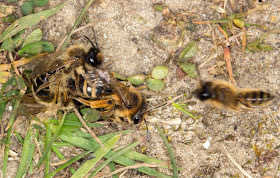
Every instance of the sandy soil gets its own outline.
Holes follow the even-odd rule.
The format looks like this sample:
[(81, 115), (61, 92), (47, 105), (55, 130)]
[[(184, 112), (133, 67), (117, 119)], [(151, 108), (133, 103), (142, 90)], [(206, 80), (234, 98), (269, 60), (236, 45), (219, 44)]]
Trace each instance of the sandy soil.
[[(191, 99), (187, 104), (188, 110), (195, 112), (197, 116), (201, 116), (195, 122), (191, 117), (176, 110), (171, 106), (164, 107), (154, 112), (147, 117), (151, 136), (150, 142), (145, 142), (138, 148), (139, 152), (143, 146), (147, 146), (147, 154), (166, 161), (170, 161), (167, 151), (157, 131), (156, 124), (167, 131), (166, 135), (171, 137), (170, 143), (175, 155), (177, 163), (183, 170), (179, 173), (180, 177), (245, 177), (226, 155), (223, 148), (253, 177), (261, 177), (265, 176), (280, 177), (279, 152), (280, 141), (279, 137), (280, 131), (276, 126), (270, 115), (275, 116), (276, 123), (280, 126), (278, 97), (277, 98), (269, 108), (261, 110), (251, 110), (243, 112), (232, 112), (216, 109), (195, 99)], [(105, 0), (90, 6), (85, 18), (79, 27), (83, 27), (87, 23), (93, 23), (93, 25), (73, 35), (70, 44), (88, 43), (82, 36), (86, 35), (94, 40), (93, 29), (95, 30), (98, 44), (105, 57), (105, 62), (111, 62), (108, 68), (113, 71), (126, 76), (137, 74), (149, 74), (152, 68), (165, 62), (171, 52), (179, 50), (192, 41), (196, 41), (199, 47), (199, 52), (192, 60), (200, 65), (201, 79), (220, 79), (227, 80), (228, 76), (225, 64), (219, 68), (212, 68), (218, 62), (223, 63), (223, 55), (221, 47), (214, 45), (211, 29), (208, 25), (197, 25), (189, 27), (181, 46), (172, 45), (180, 36), (180, 30), (175, 27), (165, 25), (166, 18), (163, 13), (152, 8), (157, 3), (162, 3), (175, 15), (182, 14), (186, 20), (195, 19), (199, 21), (217, 20), (221, 18), (220, 14), (215, 10), (213, 6), (223, 6), (225, 2), (217, 0), (201, 0), (187, 1), (183, 0), (171, 1)], [(272, 34), (265, 39), (265, 43), (276, 48), (271, 52), (242, 53), (241, 45), (233, 41), (230, 46), (233, 73), (237, 86), (241, 88), (255, 88), (268, 90), (273, 94), (278, 96), (280, 83), (279, 75), (280, 71), (279, 54), (280, 34)], [(30, 30), (30, 32), (36, 28), (42, 29), (45, 40), (51, 41), (57, 46), (70, 30), (76, 18), (87, 1), (77, 0), (70, 0), (68, 4), (59, 12)], [(194, 90), (198, 80), (186, 76), (179, 80), (176, 73), (177, 67), (176, 62), (172, 61), (168, 65), (170, 72), (165, 80), (166, 88), (159, 94), (146, 90), (142, 91), (147, 100), (149, 107), (153, 107), (167, 100), (168, 95), (172, 97)], [(280, 29), (280, 3), (276, 0), (264, 0), (260, 3), (255, 2), (259, 7), (246, 16), (246, 22), (265, 26), (271, 29)], [(136, 134), (131, 134), (123, 137), (119, 145), (125, 144), (146, 136), (146, 131), (136, 126), (130, 127), (137, 129)], [(248, 32), (248, 40), (253, 41), (266, 31), (253, 26)], [(250, 5), (240, 0), (236, 5), (238, 10), (243, 9), (248, 10)], [(129, 170), (123, 177), (148, 177)], [(224, 36), (215, 28), (215, 42), (224, 41)], [(12, 177), (16, 170), (17, 160), (13, 160), (15, 168), (10, 167), (8, 173)], [(60, 1), (50, 0), (46, 8), (56, 6)], [(261, 151), (261, 156), (257, 157), (253, 148), (254, 143)], [(232, 8), (227, 0), (225, 11), (229, 14), (233, 12)], [(172, 176), (172, 171), (164, 169), (158, 169), (164, 173)], [(156, 119), (167, 121), (167, 123), (151, 122)], [(208, 149), (202, 145), (207, 142), (211, 143)], [(174, 121), (172, 126), (169, 121)], [(161, 42), (155, 42), (152, 38)]]

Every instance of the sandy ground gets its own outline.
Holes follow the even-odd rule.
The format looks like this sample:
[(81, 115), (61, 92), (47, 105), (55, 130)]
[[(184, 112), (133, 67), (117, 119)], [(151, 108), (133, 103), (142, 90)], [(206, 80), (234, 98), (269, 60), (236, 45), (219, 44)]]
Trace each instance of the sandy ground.
[[(167, 131), (166, 135), (171, 137), (170, 143), (175, 155), (177, 163), (183, 170), (179, 173), (180, 177), (245, 177), (226, 155), (223, 148), (253, 177), (261, 177), (265, 176), (280, 177), (279, 138), (280, 131), (276, 126), (270, 115), (274, 116), (279, 127), (279, 103), (277, 98), (268, 109), (260, 110), (251, 110), (243, 112), (232, 112), (216, 109), (195, 99), (191, 99), (187, 104), (188, 110), (195, 112), (200, 118), (195, 121), (187, 115), (180, 112), (169, 106), (157, 110), (147, 117), (148, 121), (159, 119), (163, 121), (175, 121), (175, 126), (168, 123), (149, 122), (151, 140), (142, 144), (137, 150), (141, 150), (142, 146), (146, 146), (148, 155), (170, 162), (170, 160), (166, 149), (157, 131), (156, 124)], [(178, 50), (192, 41), (196, 41), (199, 47), (199, 52), (192, 60), (200, 65), (201, 79), (220, 79), (227, 80), (228, 75), (224, 64), (219, 68), (211, 68), (218, 62), (222, 63), (223, 59), (222, 48), (214, 45), (210, 26), (204, 25), (196, 25), (194, 30), (191, 26), (185, 35), (182, 46), (170, 45), (180, 37), (180, 29), (164, 26), (165, 18), (161, 11), (157, 11), (152, 7), (157, 3), (163, 3), (174, 14), (183, 14), (187, 20), (195, 19), (199, 21), (216, 20), (221, 18), (220, 14), (212, 7), (217, 6), (224, 7), (224, 1), (214, 0), (201, 0), (187, 1), (183, 0), (169, 1), (105, 0), (90, 7), (83, 22), (78, 27), (83, 27), (87, 23), (93, 23), (93, 25), (73, 35), (70, 44), (88, 43), (82, 36), (86, 35), (94, 40), (93, 29), (95, 30), (98, 44), (105, 57), (105, 62), (111, 62), (108, 68), (113, 71), (126, 76), (137, 74), (149, 74), (152, 68), (165, 62), (171, 52)], [(273, 34), (265, 39), (265, 43), (276, 48), (271, 52), (243, 53), (239, 44), (233, 41), (230, 47), (234, 78), (238, 87), (243, 88), (255, 88), (267, 90), (278, 97), (280, 80), (279, 78), (280, 70), (279, 56), (280, 38), (279, 34)], [(77, 16), (85, 5), (87, 1), (77, 0), (70, 0), (68, 4), (59, 12), (35, 27), (43, 30), (44, 39), (51, 41), (57, 46), (70, 30)], [(167, 100), (167, 96), (175, 96), (193, 90), (198, 80), (186, 76), (179, 80), (176, 73), (177, 67), (176, 62), (172, 61), (167, 65), (170, 71), (165, 81), (167, 87), (159, 94), (143, 89), (143, 93), (150, 108)], [(246, 22), (265, 26), (271, 29), (280, 29), (280, 3), (276, 0), (265, 0), (257, 4), (260, 8), (253, 10), (246, 18)], [(136, 134), (125, 135), (121, 140), (120, 145), (125, 144), (146, 136), (146, 131), (135, 126), (130, 127), (137, 129)], [(253, 27), (248, 33), (248, 40), (252, 41), (264, 33), (264, 29)], [(129, 170), (123, 177), (148, 177)], [(12, 178), (16, 170), (17, 160), (9, 162), (14, 164), (14, 168), (10, 167), (7, 174)], [(249, 5), (241, 0), (237, 4), (238, 10), (243, 9), (248, 10)], [(224, 41), (224, 38), (215, 27), (216, 41)], [(261, 151), (261, 156), (257, 157), (253, 148), (254, 143)], [(225, 9), (229, 15), (233, 12), (228, 0)], [(47, 7), (52, 7), (58, 4), (58, 1), (50, 0)], [(158, 169), (163, 173), (172, 175), (171, 171), (164, 169)], [(207, 142), (211, 143), (207, 149), (202, 145)], [(154, 38), (162, 43), (154, 42)], [(277, 17), (274, 21), (272, 17)]]

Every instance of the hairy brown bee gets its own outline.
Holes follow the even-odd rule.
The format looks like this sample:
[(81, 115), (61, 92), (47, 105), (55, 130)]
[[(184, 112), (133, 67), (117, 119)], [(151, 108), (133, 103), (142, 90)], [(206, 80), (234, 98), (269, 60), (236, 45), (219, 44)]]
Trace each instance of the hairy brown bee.
[[(92, 45), (92, 47), (88, 49), (82, 46), (72, 46), (66, 51), (42, 54), (35, 57), (31, 65), (32, 72), (30, 77), (31, 89), (34, 101), (25, 101), (27, 98), (32, 99), (30, 96), (23, 99), (23, 104), (27, 110), (27, 113), (35, 114), (47, 109), (57, 108), (62, 109), (70, 109), (82, 104), (94, 108), (99, 109), (103, 114), (110, 115), (114, 115), (117, 120), (127, 119), (130, 124), (132, 121), (136, 124), (142, 121), (145, 113), (144, 109), (144, 101), (140, 93), (132, 86), (129, 87), (117, 81), (109, 71), (100, 67), (103, 60), (103, 58), (97, 46), (90, 41)], [(36, 107), (32, 107), (33, 103), (38, 103)]]
[(239, 110), (242, 108), (262, 108), (268, 105), (274, 98), (274, 96), (267, 92), (261, 90), (255, 89), (237, 89), (236, 86), (228, 82), (220, 80), (213, 80), (211, 81), (200, 81), (198, 87), (194, 92), (195, 97), (202, 101), (213, 105), (219, 108), (223, 108), (231, 110)]

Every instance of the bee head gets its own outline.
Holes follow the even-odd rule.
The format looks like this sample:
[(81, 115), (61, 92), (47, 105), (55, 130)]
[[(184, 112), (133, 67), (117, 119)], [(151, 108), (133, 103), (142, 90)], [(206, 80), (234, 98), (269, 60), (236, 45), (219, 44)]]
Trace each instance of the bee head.
[(96, 46), (89, 38), (85, 36), (85, 38), (89, 40), (92, 46), (87, 53), (85, 57), (85, 62), (89, 64), (94, 67), (101, 65), (101, 64), (103, 61), (103, 57), (96, 43)]
[(211, 88), (212, 84), (213, 83), (209, 82), (200, 81), (200, 86), (194, 91), (195, 95), (195, 97), (202, 101), (206, 100), (211, 98), (212, 96)]
[[(132, 120), (134, 124), (142, 123), (143, 122), (146, 115), (146, 111), (143, 106), (131, 117), (131, 121)], [(141, 104), (144, 105), (144, 104), (145, 103)]]
[(125, 89), (126, 94), (125, 96), (129, 104), (127, 105), (120, 105), (118, 106), (116, 111), (115, 112), (115, 117), (126, 118), (130, 124), (131, 123), (133, 122), (135, 124), (141, 123), (143, 121), (146, 114), (145, 106), (143, 98), (141, 94), (132, 86), (129, 86), (126, 91)]

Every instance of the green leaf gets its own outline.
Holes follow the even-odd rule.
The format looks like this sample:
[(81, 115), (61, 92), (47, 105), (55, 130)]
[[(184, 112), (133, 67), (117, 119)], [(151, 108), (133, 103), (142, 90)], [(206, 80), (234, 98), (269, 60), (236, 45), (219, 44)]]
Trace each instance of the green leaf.
[(245, 23), (245, 22), (239, 19), (234, 19), (233, 22), (237, 27), (242, 28), (244, 27)]
[(194, 114), (190, 112), (186, 109), (186, 105), (185, 104), (175, 103), (173, 101), (172, 106), (173, 106), (177, 109), (188, 115), (194, 119), (195, 120), (197, 120), (197, 118)]
[(196, 78), (198, 77), (198, 73), (197, 69), (196, 64), (190, 63), (179, 63), (179, 65), (186, 74), (190, 76), (190, 77), (195, 79)]
[(163, 81), (162, 80), (149, 78), (146, 82), (147, 82), (147, 85), (150, 90), (158, 92), (159, 91), (163, 90), (165, 85)]
[[(91, 141), (87, 139), (80, 137), (73, 136), (74, 134), (69, 135), (71, 133), (65, 134), (60, 133), (59, 137), (60, 135), (61, 140), (71, 143), (73, 145), (84, 149), (87, 150), (95, 152), (100, 146), (95, 140)], [(139, 170), (138, 171), (142, 172), (148, 175), (160, 177), (170, 177), (165, 175), (164, 175), (153, 169), (146, 167), (142, 167), (137, 169)], [(128, 166), (136, 164), (136, 162), (122, 155), (118, 157), (113, 161), (115, 162), (125, 166)], [(111, 150), (104, 156), (107, 160), (115, 154), (115, 152)], [(103, 143), (103, 136), (100, 136), (99, 138)], [(108, 137), (111, 138), (112, 138), (112, 136)]]
[(126, 79), (134, 85), (139, 85), (143, 83), (146, 77), (144, 76), (146, 75), (134, 75), (129, 77)]
[(166, 66), (160, 65), (158, 66), (157, 66), (153, 69), (152, 73), (152, 77), (155, 79), (162, 79), (166, 77), (168, 73), (168, 68)]
[(16, 178), (19, 178), (24, 177), (31, 162), (33, 157), (33, 155), (35, 148), (35, 142), (34, 138), (37, 137), (38, 137), (38, 132), (33, 132), (31, 127), (29, 127), (26, 135), (24, 141), (21, 157), (20, 164), (19, 164), (16, 176)]
[[(54, 51), (54, 47), (52, 43), (47, 41), (39, 41), (31, 43), (30, 43), (26, 45), (20, 50), (19, 49), (18, 55), (23, 55), (21, 54), (28, 50), (32, 50), (35, 49), (33, 48), (37, 46), (41, 46), (43, 45), (42, 51), (46, 52), (50, 52)], [(48, 50), (46, 51), (44, 51), (44, 45), (45, 46), (49, 46), (45, 48), (45, 50)], [(49, 49), (51, 51), (48, 51)]]
[(75, 29), (81, 20), (84, 16), (90, 6), (94, 1), (95, 3), (95, 0), (89, 0), (82, 10), (80, 14), (76, 20), (70, 31), (65, 40), (60, 50), (65, 50), (66, 47), (71, 36), (74, 32)]
[(21, 9), (23, 14), (25, 15), (29, 15), (33, 13), (34, 11), (33, 3), (29, 1), (26, 1), (22, 3)]
[(258, 45), (257, 48), (261, 51), (270, 51), (274, 49), (274, 48), (268, 45), (262, 44)]
[(191, 43), (187, 45), (181, 53), (180, 52), (179, 58), (178, 60), (182, 62), (187, 62), (188, 60), (189, 59), (196, 55), (198, 51), (198, 47), (195, 42), (191, 42)]
[(15, 15), (11, 14), (5, 17), (1, 18), (1, 21), (4, 23), (13, 23), (17, 18)]
[(92, 122), (96, 121), (100, 119), (100, 112), (94, 109), (90, 108), (85, 108), (81, 110), (82, 115), (83, 113), (83, 118), (88, 121)]
[(82, 158), (90, 153), (91, 153), (91, 151), (87, 151), (87, 152), (82, 153), (70, 159), (70, 160), (56, 168), (55, 170), (46, 176), (46, 178), (50, 178), (52, 177), (60, 171), (67, 167), (76, 161)]
[(104, 162), (97, 168), (94, 171), (89, 177), (92, 177), (96, 175), (102, 168), (115, 159), (119, 156), (127, 152), (133, 148), (137, 146), (141, 143), (141, 141), (137, 141), (119, 151), (116, 153), (111, 157)]
[(14, 48), (18, 46), (20, 41), (21, 39), (22, 41), (21, 35), (20, 37), (19, 35), (15, 37), (11, 39), (11, 38), (6, 39), (2, 44), (1, 47), (1, 49), (4, 49), (10, 52), (14, 51)]
[(116, 79), (125, 81), (127, 78), (117, 73), (113, 72), (113, 74)]
[(17, 20), (13, 23), (4, 31), (0, 37), (0, 43), (4, 41), (6, 39), (13, 36), (24, 29), (25, 29), (32, 26), (32, 25), (36, 24), (42, 20), (46, 19), (47, 18), (55, 13), (61, 9), (67, 2), (65, 3), (63, 3), (53, 8), (43, 11), (23, 17)]
[(38, 7), (41, 7), (46, 5), (48, 1), (49, 0), (33, 0), (34, 5)]
[[(42, 37), (42, 31), (39, 29), (37, 29), (33, 31), (26, 39), (22, 46), (24, 47), (29, 44), (40, 41)], [(42, 45), (34, 45), (33, 47), (28, 49), (25, 51), (27, 54), (34, 55), (38, 55), (42, 50)]]
[(53, 43), (45, 41), (44, 45), (43, 46), (42, 52), (53, 52), (54, 51), (54, 47)]
[(99, 148), (95, 153), (95, 158), (87, 161), (72, 175), (72, 178), (77, 178), (84, 177), (96, 164), (96, 163), (108, 153), (118, 141), (120, 139), (120, 135), (117, 135), (115, 136), (109, 140), (104, 144), (105, 150), (103, 148)]
[(157, 126), (159, 133), (164, 142), (164, 143), (167, 148), (171, 161), (173, 169), (173, 176), (174, 178), (178, 178), (178, 170), (175, 157), (174, 156), (172, 149), (169, 143), (168, 142), (168, 141), (164, 135), (162, 131), (159, 127), (160, 126)]
[(66, 113), (64, 113), (64, 114), (59, 123), (59, 124), (56, 129), (53, 135), (52, 139), (47, 146), (46, 146), (41, 158), (39, 160), (36, 166), (36, 167), (40, 167), (43, 161), (44, 160), (45, 160), (48, 154), (48, 153), (52, 146), (52, 143), (56, 140), (61, 128), (63, 124), (65, 119)]
[(163, 9), (163, 5), (159, 4), (155, 4), (157, 5), (154, 5), (154, 9), (158, 11), (162, 11)]

